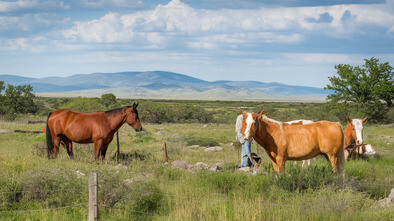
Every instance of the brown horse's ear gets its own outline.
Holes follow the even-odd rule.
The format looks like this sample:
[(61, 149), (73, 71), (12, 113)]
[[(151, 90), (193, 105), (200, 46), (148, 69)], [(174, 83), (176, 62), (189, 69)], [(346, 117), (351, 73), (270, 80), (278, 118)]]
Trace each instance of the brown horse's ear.
[(368, 118), (369, 117), (364, 117), (366, 118), (362, 119), (363, 124)]
[(262, 115), (264, 111), (263, 109), (257, 116), (257, 118), (260, 118)]
[(347, 122), (352, 123), (352, 119), (350, 119), (350, 118), (346, 116)]
[(139, 103), (138, 102), (134, 102), (133, 107), (136, 108), (138, 107)]
[(247, 117), (247, 113), (245, 112), (241, 109), (242, 114), (246, 120)]

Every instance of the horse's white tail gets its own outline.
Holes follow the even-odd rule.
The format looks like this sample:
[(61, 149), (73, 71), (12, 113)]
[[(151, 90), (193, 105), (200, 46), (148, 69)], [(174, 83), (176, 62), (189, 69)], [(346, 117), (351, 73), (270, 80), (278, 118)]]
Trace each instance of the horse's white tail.
[(344, 134), (342, 126), (340, 122), (338, 122), (338, 126), (340, 129), (342, 133), (342, 143), (340, 148), (336, 155), (337, 157), (337, 169), (339, 174), (343, 174), (344, 173), (345, 165), (345, 161), (344, 146)]

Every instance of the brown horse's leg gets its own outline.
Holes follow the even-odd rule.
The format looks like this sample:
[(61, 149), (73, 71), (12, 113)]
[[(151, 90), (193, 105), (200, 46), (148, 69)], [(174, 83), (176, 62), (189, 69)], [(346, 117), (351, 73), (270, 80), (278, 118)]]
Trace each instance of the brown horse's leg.
[(68, 154), (71, 160), (72, 158), (73, 160), (73, 154), (72, 141), (67, 138), (68, 137), (63, 137), (62, 140), (66, 146), (66, 149)]
[(278, 171), (276, 172), (282, 172), (284, 171), (284, 167), (285, 161), (282, 156), (279, 156), (279, 154), (276, 158), (277, 165)]
[(96, 140), (98, 141), (94, 141), (94, 149), (95, 159), (98, 159), (99, 156), (102, 148), (103, 143), (102, 140)]
[(106, 154), (109, 144), (104, 144), (102, 145), (101, 154), (101, 160), (104, 160)]
[(338, 172), (338, 166), (337, 168), (338, 158), (334, 155), (328, 155), (329, 160), (332, 166), (334, 172)]
[(59, 148), (61, 140), (60, 137), (56, 136), (52, 136), (54, 148), (53, 146), (53, 156), (55, 157), (57, 156), (59, 152)]
[(99, 151), (99, 155), (95, 158), (97, 159), (99, 158), (100, 160), (104, 160), (105, 158), (106, 152), (109, 145), (110, 144), (102, 144)]
[(274, 171), (277, 172), (278, 172), (279, 168), (278, 170), (278, 166), (276, 162), (274, 161), (272, 161)]

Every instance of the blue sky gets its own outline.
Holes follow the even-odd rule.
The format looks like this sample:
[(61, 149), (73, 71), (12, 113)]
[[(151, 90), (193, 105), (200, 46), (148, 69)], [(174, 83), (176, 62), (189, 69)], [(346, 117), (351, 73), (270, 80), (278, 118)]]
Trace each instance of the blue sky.
[(29, 77), (66, 76), (102, 72), (147, 71), (159, 70), (176, 72), (209, 81), (224, 80), (252, 80), (264, 82), (278, 82), (295, 85), (323, 87), (329, 83), (328, 77), (336, 74), (334, 67), (337, 64), (364, 65), (364, 60), (373, 57), (394, 66), (394, 0), (383, 1), (379, 0), (303, 0), (299, 1), (279, 0), (175, 0), (169, 1), (141, 0), (16, 0), (14, 1), (0, 1), (0, 74), (20, 75)]

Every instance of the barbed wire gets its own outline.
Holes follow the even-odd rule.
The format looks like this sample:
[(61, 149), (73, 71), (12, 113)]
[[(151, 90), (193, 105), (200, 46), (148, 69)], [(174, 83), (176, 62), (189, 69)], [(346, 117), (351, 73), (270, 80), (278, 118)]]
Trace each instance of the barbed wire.
[[(216, 189), (215, 187), (213, 192), (212, 189), (200, 188), (196, 188), (200, 191), (204, 191), (206, 194), (202, 196), (195, 196), (197, 191), (194, 187), (193, 191), (185, 189), (175, 193), (167, 192), (159, 192), (149, 191), (133, 193), (135, 195), (158, 195), (167, 196), (176, 200), (200, 201), (215, 202), (221, 202), (223, 203), (232, 202), (228, 200), (236, 200), (238, 195), (234, 192), (234, 198), (227, 194), (233, 189), (224, 187), (223, 189)], [(246, 199), (243, 203), (254, 205), (258, 204), (265, 207), (271, 207), (294, 208), (300, 208), (312, 205), (300, 205), (277, 203), (273, 204), (268, 202), (263, 199), (262, 200), (258, 199), (258, 202), (251, 202), (251, 198), (248, 202)], [(32, 212), (42, 211), (57, 210), (71, 208), (88, 205), (88, 203), (81, 203), (81, 204), (52, 208), (29, 210), (20, 210), (0, 211), (0, 214), (7, 213), (17, 213), (16, 217), (23, 213)], [(359, 182), (354, 184), (357, 185), (375, 186), (382, 187), (393, 187), (394, 184), (387, 183), (383, 184), (381, 183), (365, 183)], [(107, 208), (110, 209), (121, 209), (126, 210), (133, 213), (138, 213), (148, 215), (156, 216), (161, 215), (156, 213), (140, 211), (132, 210), (125, 208), (117, 207)], [(0, 194), (19, 193), (37, 193), (42, 191), (38, 190), (34, 191), (24, 190), (18, 191), (1, 191)], [(82, 189), (76, 188), (60, 188), (62, 189), (49, 190), (45, 192), (48, 192), (73, 191)], [(248, 193), (248, 196), (253, 197), (257, 197), (262, 195), (259, 191), (254, 194), (252, 193)], [(218, 198), (219, 195), (222, 198)]]
[[(26, 190), (22, 190), (20, 191), (0, 191), (0, 194), (15, 193), (32, 193), (43, 192), (42, 190), (30, 191)], [(64, 189), (64, 188), (62, 189), (58, 189), (47, 191), (48, 192), (57, 192), (71, 190), (81, 190), (76, 188)]]
[[(254, 205), (259, 204), (260, 206), (269, 207), (295, 208), (301, 208), (307, 206), (305, 205), (284, 204), (282, 203), (267, 203), (267, 201), (262, 200), (257, 202), (242, 202), (247, 204)], [(88, 203), (81, 203), (81, 204), (66, 206), (54, 208), (39, 209), (31, 210), (16, 210), (4, 211), (0, 211), (0, 213), (18, 213), (18, 217), (21, 213), (42, 211), (57, 210), (71, 208), (73, 208), (81, 206), (88, 205)], [(179, 194), (160, 192), (151, 192), (147, 191), (149, 192), (145, 192), (133, 193), (140, 195), (159, 195), (175, 197), (179, 199), (180, 195)], [(181, 199), (186, 199), (194, 201), (204, 200), (209, 201), (214, 197), (211, 195), (199, 197), (186, 195)], [(159, 216), (160, 214), (150, 212), (138, 211), (120, 207), (112, 207), (111, 209), (117, 209), (126, 210), (133, 213), (145, 214), (146, 215)], [(223, 203), (227, 202), (231, 198), (223, 195), (224, 199), (215, 199), (215, 202), (223, 202)], [(74, 190), (72, 189), (60, 189), (56, 191), (69, 190)], [(252, 194), (255, 196), (260, 196), (260, 194)], [(369, 182), (364, 184), (370, 184)]]
[[(353, 184), (358, 185), (375, 186), (388, 187), (394, 187), (394, 184), (390, 184), (372, 183), (366, 183), (358, 182)], [(37, 190), (33, 191), (27, 190), (22, 190), (18, 191), (0, 191), (0, 194), (17, 193), (33, 193), (44, 192), (41, 190)], [(58, 189), (47, 191), (45, 192), (54, 192), (67, 191), (71, 191), (82, 190), (79, 188), (61, 188), (63, 189)], [(165, 193), (152, 192), (148, 192), (146, 193), (156, 194), (160, 194), (164, 195)], [(222, 193), (220, 193), (214, 192), (210, 194), (219, 195)], [(206, 190), (203, 188), (199, 188), (197, 189), (202, 189)], [(174, 196), (177, 194), (173, 194)], [(225, 190), (227, 189), (222, 189)], [(118, 182), (117, 183), (118, 185)]]
[(34, 210), (16, 210), (4, 211), (0, 211), (0, 213), (10, 213), (17, 212), (21, 213), (26, 212), (32, 212), (43, 211), (54, 210), (70, 208), (76, 207), (84, 205), (88, 205), (88, 203), (82, 203), (80, 204), (69, 206), (60, 207), (54, 208), (38, 209)]
[(355, 183), (358, 184), (362, 185), (377, 186), (394, 187), (394, 184), (385, 184), (371, 183)]

